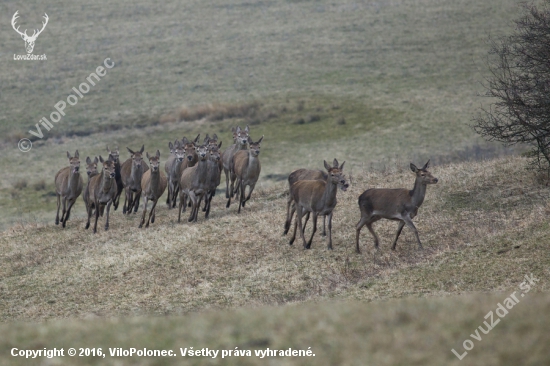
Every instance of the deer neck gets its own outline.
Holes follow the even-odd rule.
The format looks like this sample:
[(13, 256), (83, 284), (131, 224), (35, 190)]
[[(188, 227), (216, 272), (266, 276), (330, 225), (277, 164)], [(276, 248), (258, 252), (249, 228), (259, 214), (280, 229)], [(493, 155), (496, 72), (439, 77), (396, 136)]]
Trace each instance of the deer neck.
[(329, 178), (326, 183), (324, 192), (322, 197), (321, 200), (322, 203), (325, 208), (330, 207), (335, 207), (337, 201), (336, 199), (337, 187), (337, 183), (333, 182)]
[(421, 182), (421, 178), (419, 177), (417, 178), (416, 178), (413, 190), (409, 191), (409, 193), (411, 197), (411, 201), (414, 206), (419, 207), (421, 206), (424, 200), (427, 186)]
[(157, 198), (158, 196), (158, 191), (160, 187), (160, 167), (157, 171), (153, 171), (151, 167), (151, 169), (150, 186), (152, 191)]
[(74, 192), (75, 191), (77, 190), (80, 180), (80, 173), (78, 172), (71, 172), (69, 179), (69, 189)]
[(131, 176), (134, 183), (134, 185), (140, 186), (141, 182), (141, 178), (143, 170), (143, 165), (142, 165), (138, 167), (134, 164), (132, 164), (131, 172)]
[(113, 179), (103, 170), (102, 173), (103, 177), (102, 178), (102, 192), (106, 193), (110, 191)]
[(194, 173), (195, 184), (205, 183), (207, 176), (208, 162), (209, 158), (203, 160), (199, 160), (196, 165), (196, 169), (195, 174)]

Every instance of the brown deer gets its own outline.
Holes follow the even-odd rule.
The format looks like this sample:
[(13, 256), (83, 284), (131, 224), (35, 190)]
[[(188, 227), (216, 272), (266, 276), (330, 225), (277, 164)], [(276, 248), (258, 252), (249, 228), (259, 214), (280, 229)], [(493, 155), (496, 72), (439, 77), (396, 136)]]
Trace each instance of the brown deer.
[(88, 157), (86, 159), (86, 165), (87, 163), (86, 171), (88, 178), (87, 184), (83, 192), (83, 198), (85, 205), (86, 209), (88, 207), (89, 203), (89, 189), (91, 178), (99, 174), (98, 170), (97, 169), (97, 165), (99, 161), (97, 156), (96, 156), (93, 161)]
[(180, 188), (181, 192), (178, 217), (178, 222), (180, 222), (182, 209), (185, 211), (185, 207), (187, 206), (187, 197), (189, 197), (192, 205), (191, 213), (188, 220), (189, 222), (193, 221), (197, 221), (199, 204), (202, 198), (208, 189), (208, 167), (209, 151), (206, 146), (203, 145), (198, 147), (196, 151), (198, 156), (199, 161), (193, 166), (188, 168), (183, 171), (180, 180)]
[(71, 209), (79, 195), (81, 194), (83, 186), (83, 181), (79, 171), (80, 166), (79, 153), (77, 149), (74, 156), (71, 156), (67, 150), (67, 157), (69, 160), (69, 166), (59, 170), (55, 177), (55, 181), (57, 201), (57, 212), (55, 222), (57, 226), (60, 220), (59, 217), (59, 213), (62, 201), (63, 206), (61, 220), (63, 229), (66, 225), (66, 222), (69, 218)]
[[(165, 172), (167, 177), (169, 177), (172, 164), (173, 164), (176, 158), (174, 151), (174, 147), (178, 142), (177, 138), (174, 143), (170, 142), (169, 143), (169, 148), (170, 152), (168, 157), (165, 163)], [(166, 203), (169, 209), (171, 208), (171, 205), (170, 190), (167, 195)]]
[[(183, 171), (189, 167), (193, 166), (197, 163), (198, 159), (197, 152), (196, 154), (196, 149), (199, 145), (198, 140), (199, 142), (200, 134), (198, 134), (196, 138), (192, 141), (190, 141), (184, 136), (182, 140), (182, 143), (185, 154), (184, 160), (180, 168), (180, 178)], [(179, 183), (171, 199), (176, 200), (180, 189), (179, 188)]]
[[(324, 165), (328, 173), (328, 177), (326, 181), (318, 180), (304, 180), (298, 181), (291, 186), (290, 192), (293, 200), (296, 206), (296, 214), (294, 234), (289, 243), (292, 246), (296, 236), (296, 227), (297, 225), (303, 241), (304, 249), (310, 249), (313, 237), (316, 231), (318, 215), (326, 215), (328, 220), (328, 249), (332, 250), (332, 220), (333, 210), (337, 203), (336, 195), (339, 184), (345, 192), (348, 186), (343, 170), (344, 162), (338, 167), (332, 167), (324, 160)], [(304, 227), (302, 224), (302, 218), (303, 214), (308, 212), (312, 213), (313, 228), (311, 236), (307, 244), (305, 240)]]
[(127, 147), (127, 149), (132, 156), (124, 162), (121, 167), (121, 176), (125, 191), (125, 202), (123, 208), (123, 214), (130, 214), (134, 209), (134, 213), (138, 211), (141, 192), (141, 180), (143, 175), (149, 168), (147, 164), (143, 160), (142, 154), (144, 150), (144, 145), (140, 150), (135, 152)]
[(100, 155), (99, 159), (103, 166), (102, 172), (96, 176), (92, 177), (88, 187), (89, 193), (89, 203), (87, 208), (88, 218), (85, 228), (88, 229), (90, 225), (90, 219), (95, 208), (95, 220), (93, 232), (97, 233), (97, 222), (100, 215), (103, 216), (104, 209), (106, 206), (106, 217), (105, 230), (109, 230), (109, 217), (110, 207), (117, 193), (115, 166), (111, 156), (105, 161)]
[[(249, 200), (260, 175), (261, 170), (261, 166), (259, 158), (261, 143), (264, 137), (263, 135), (257, 142), (253, 142), (250, 138), (248, 138), (250, 146), (248, 150), (243, 150), (237, 151), (234, 155), (231, 170), (234, 174), (238, 182), (236, 189), (239, 200), (239, 204), (238, 213), (240, 213), (241, 207), (245, 207), (245, 203)], [(229, 207), (231, 203), (231, 197), (233, 197), (234, 192), (232, 192), (228, 200), (226, 207)], [(245, 187), (249, 185), (249, 192), (247, 197), (245, 194)]]
[[(233, 136), (235, 143), (227, 148), (223, 153), (222, 156), (223, 169), (225, 174), (226, 180), (226, 199), (232, 197), (234, 185), (235, 178), (234, 174), (231, 170), (233, 159), (234, 154), (238, 151), (247, 149), (249, 136), (249, 125), (243, 130), (238, 126), (233, 132)], [(229, 187), (229, 182), (231, 176), (231, 187)]]
[(148, 200), (152, 200), (153, 204), (145, 227), (149, 227), (149, 222), (154, 223), (155, 219), (155, 208), (158, 201), (166, 189), (167, 183), (167, 179), (164, 173), (160, 169), (160, 152), (158, 149), (155, 156), (150, 156), (147, 152), (146, 154), (150, 164), (150, 169), (143, 174), (141, 186), (144, 196), (144, 208), (139, 228), (142, 228), (145, 221), (145, 217), (147, 212), (147, 206)]
[(180, 141), (176, 140), (175, 144), (172, 146), (173, 154), (170, 156), (174, 158), (170, 166), (167, 174), (168, 180), (168, 196), (167, 201), (169, 209), (176, 207), (176, 192), (179, 191), (179, 182), (181, 175), (182, 167), (186, 153), (183, 145)]
[[(221, 159), (219, 150), (222, 145), (222, 141), (218, 145), (212, 144), (207, 145), (209, 150), (209, 158), (207, 168), (207, 180), (208, 184), (207, 191), (205, 195), (205, 204), (203, 210), (205, 213), (205, 218), (208, 219), (211, 205), (211, 201), (221, 180), (221, 176), (220, 163)], [(208, 141), (211, 142), (212, 140)]]
[(372, 223), (383, 218), (396, 221), (400, 221), (398, 227), (391, 249), (395, 251), (398, 238), (405, 224), (411, 228), (414, 232), (418, 243), (419, 249), (423, 248), (416, 227), (411, 220), (417, 215), (418, 211), (424, 200), (428, 184), (434, 184), (439, 181), (427, 170), (429, 164), (429, 160), (420, 170), (412, 162), (409, 167), (416, 175), (414, 187), (412, 190), (404, 189), (386, 189), (378, 188), (368, 189), (359, 196), (358, 202), (361, 213), (361, 217), (356, 226), (356, 251), (360, 254), (359, 239), (361, 229), (365, 224), (375, 239), (375, 248), (379, 249), (379, 240), (372, 227)]
[[(320, 170), (298, 169), (290, 173), (288, 178), (289, 186), (289, 191), (290, 193), (290, 187), (296, 182), (300, 180), (321, 180), (326, 181), (328, 177), (327, 173)], [(285, 227), (283, 235), (286, 235), (289, 231), (292, 219), (295, 212), (295, 206), (292, 197), (289, 193), (287, 204), (287, 218), (285, 222)], [(323, 230), (321, 236), (326, 236), (326, 217), (324, 214), (323, 219)], [(309, 219), (309, 212), (307, 212), (305, 217), (304, 224), (304, 228), (305, 228)], [(349, 187), (348, 183), (344, 186), (339, 183), (339, 188), (343, 190)], [(333, 167), (337, 168), (339, 164), (336, 158), (333, 162)]]
[(110, 150), (107, 144), (107, 152), (112, 158), (115, 164), (115, 178), (117, 185), (117, 194), (114, 200), (113, 205), (113, 209), (116, 211), (118, 207), (121, 194), (124, 189), (124, 187), (121, 176), (121, 172), (120, 155), (118, 146), (115, 147), (115, 150)]

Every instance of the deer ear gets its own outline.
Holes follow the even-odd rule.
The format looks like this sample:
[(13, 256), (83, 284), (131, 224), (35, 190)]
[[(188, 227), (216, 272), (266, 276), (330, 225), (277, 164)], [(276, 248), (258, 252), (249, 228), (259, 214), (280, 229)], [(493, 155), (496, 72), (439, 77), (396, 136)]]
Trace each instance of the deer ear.
[(118, 153), (119, 148), (117, 144), (115, 149)]
[(239, 134), (241, 131), (240, 125), (239, 127), (238, 125), (235, 131), (236, 134)]
[(67, 158), (70, 159), (71, 159), (70, 153), (67, 151)]
[(412, 163), (410, 163), (410, 168), (412, 171), (416, 173), (418, 170), (418, 168)]
[(140, 153), (143, 153), (144, 149), (144, 145), (143, 144), (141, 150), (140, 148)]
[(75, 152), (75, 157), (78, 158), (79, 158), (79, 153), (77, 149)]
[(220, 141), (219, 145), (218, 143), (218, 148), (221, 148), (222, 144), (222, 141)]
[(169, 149), (172, 150), (174, 146), (171, 141), (170, 143), (169, 141)]
[(217, 140), (218, 138), (217, 134), (214, 133), (212, 139)]
[(426, 170), (428, 168), (430, 160), (429, 159), (423, 167), (422, 170)]
[(159, 158), (160, 158), (160, 152), (158, 149), (156, 152), (156, 157)]
[(133, 155), (135, 154), (134, 151), (133, 151), (129, 148), (127, 146), (127, 150)]
[(104, 160), (100, 154), (99, 159), (102, 164), (104, 161)]
[(327, 168), (327, 171), (330, 171), (331, 168), (329, 164), (324, 160), (324, 166), (326, 170)]
[(337, 168), (339, 165), (339, 163), (337, 159), (335, 158), (333, 161), (333, 167)]
[(263, 136), (259, 139), (261, 140), (258, 140), (257, 144), (260, 144), (264, 137), (264, 135), (261, 135)]
[(94, 163), (97, 164), (98, 162), (99, 161), (97, 155), (94, 160)]
[(89, 156), (87, 157), (86, 158), (86, 162), (88, 165), (92, 164), (92, 162)]
[(107, 144), (106, 147), (106, 148), (109, 153), (110, 151), (110, 150)]
[(200, 132), (195, 139), (194, 142), (198, 142), (200, 137)]
[(148, 152), (146, 152), (146, 156), (150, 161), (150, 156)]
[(345, 163), (345, 161), (340, 165), (339, 170), (342, 171)]

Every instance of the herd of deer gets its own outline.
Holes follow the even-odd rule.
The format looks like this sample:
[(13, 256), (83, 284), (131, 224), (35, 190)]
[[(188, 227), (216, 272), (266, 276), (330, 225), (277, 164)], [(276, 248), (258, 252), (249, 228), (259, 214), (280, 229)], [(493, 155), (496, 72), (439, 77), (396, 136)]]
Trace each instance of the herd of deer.
[[(109, 215), (111, 204), (116, 211), (123, 189), (125, 193), (123, 214), (137, 213), (141, 195), (144, 194), (144, 206), (139, 227), (147, 227), (155, 221), (155, 206), (168, 186), (166, 202), (169, 209), (175, 208), (179, 194), (178, 222), (182, 221), (181, 214), (189, 204), (191, 211), (188, 222), (197, 221), (199, 209), (204, 198), (205, 219), (209, 216), (212, 199), (221, 180), (222, 170), (226, 178), (226, 208), (230, 207), (231, 199), (236, 196), (239, 203), (238, 214), (250, 198), (260, 174), (261, 166), (259, 159), (260, 147), (263, 137), (254, 143), (250, 137), (248, 125), (244, 130), (239, 127), (232, 129), (234, 143), (221, 154), (217, 134), (210, 138), (207, 134), (202, 144), (199, 143), (200, 133), (192, 142), (186, 138), (169, 143), (170, 154), (165, 163), (165, 174), (160, 169), (160, 150), (154, 155), (146, 154), (150, 167), (143, 159), (144, 145), (138, 152), (127, 148), (132, 156), (120, 165), (118, 147), (111, 151), (107, 145), (108, 159), (86, 157), (86, 170), (88, 181), (85, 187), (79, 171), (80, 163), (78, 149), (72, 157), (68, 151), (69, 166), (61, 169), (55, 176), (57, 203), (56, 226), (60, 221), (65, 228), (73, 205), (82, 191), (88, 217), (85, 229), (89, 228), (92, 214), (95, 218), (93, 233), (97, 233), (97, 220), (106, 211), (105, 231), (109, 229)], [(324, 161), (326, 172), (319, 170), (297, 169), (288, 176), (289, 194), (284, 234), (288, 234), (294, 214), (296, 214), (291, 244), (295, 241), (297, 227), (300, 232), (304, 248), (309, 249), (316, 231), (318, 215), (324, 217), (322, 236), (326, 236), (328, 227), (328, 249), (332, 249), (332, 215), (337, 202), (336, 195), (338, 188), (346, 192), (349, 185), (343, 172), (344, 162), (340, 165), (335, 158), (332, 166)], [(356, 226), (356, 251), (360, 254), (359, 237), (362, 227), (366, 225), (374, 238), (375, 249), (379, 248), (379, 240), (372, 227), (373, 223), (383, 218), (400, 222), (391, 249), (395, 250), (397, 241), (405, 224), (414, 231), (420, 250), (422, 246), (416, 227), (412, 222), (424, 200), (427, 185), (437, 183), (438, 179), (433, 177), (428, 169), (429, 160), (421, 169), (411, 163), (410, 168), (416, 175), (413, 190), (375, 188), (364, 191), (359, 197), (358, 201), (361, 217)], [(309, 242), (305, 240), (305, 227), (311, 214), (313, 227)], [(152, 200), (152, 206), (145, 224), (148, 200)], [(102, 172), (97, 171), (98, 162), (102, 163)], [(248, 186), (249, 191), (247, 196), (244, 189)], [(62, 201), (62, 214), (59, 218)]]

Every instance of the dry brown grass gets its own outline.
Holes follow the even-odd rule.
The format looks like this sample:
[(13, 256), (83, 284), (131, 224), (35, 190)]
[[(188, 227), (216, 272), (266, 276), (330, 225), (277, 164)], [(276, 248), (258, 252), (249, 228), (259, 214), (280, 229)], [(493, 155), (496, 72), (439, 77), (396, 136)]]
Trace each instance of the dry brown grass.
[(83, 229), (84, 220), (72, 219), (75, 225), (65, 231), (54, 225), (12, 228), (0, 236), (1, 317), (3, 321), (24, 320), (41, 320), (64, 317), (111, 316), (146, 314), (175, 314), (211, 309), (282, 304), (332, 298), (350, 298), (370, 301), (395, 297), (443, 295), (471, 291), (489, 291), (510, 289), (528, 271), (547, 279), (550, 256), (543, 243), (548, 242), (549, 188), (536, 183), (536, 178), (522, 168), (524, 160), (519, 157), (479, 163), (466, 163), (432, 168), (432, 173), (441, 180), (437, 185), (429, 187), (425, 203), (415, 221), (426, 249), (422, 253), (417, 250), (413, 233), (405, 229), (394, 253), (389, 248), (397, 224), (381, 221), (374, 226), (381, 239), (381, 252), (374, 252), (371, 237), (365, 230), (361, 237), (362, 255), (354, 254), (355, 224), (359, 217), (356, 200), (364, 189), (372, 187), (412, 187), (413, 176), (404, 165), (382, 173), (356, 172), (350, 177), (353, 185), (344, 195), (340, 193), (334, 219), (334, 251), (327, 251), (325, 240), (316, 235), (310, 251), (304, 251), (298, 243), (290, 248), (282, 235), (286, 203), (286, 181), (268, 189), (258, 189), (241, 215), (236, 214), (236, 207), (225, 210), (222, 195), (215, 196), (210, 220), (204, 221), (202, 214), (197, 224), (177, 224), (176, 213), (159, 206), (155, 227), (137, 231), (138, 216), (123, 217), (118, 211), (112, 215), (110, 231), (94, 235)]

